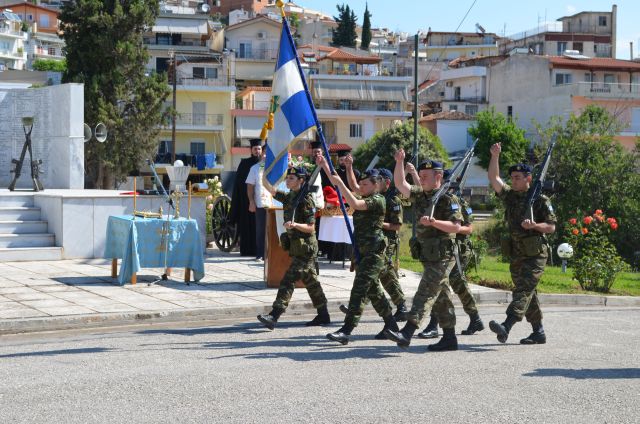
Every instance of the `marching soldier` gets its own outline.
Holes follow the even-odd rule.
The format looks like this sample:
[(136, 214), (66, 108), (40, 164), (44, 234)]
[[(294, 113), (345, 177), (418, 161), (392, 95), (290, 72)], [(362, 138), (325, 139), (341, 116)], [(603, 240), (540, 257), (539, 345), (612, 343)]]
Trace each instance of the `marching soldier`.
[[(470, 316), (470, 322), (467, 329), (461, 331), (461, 335), (472, 335), (479, 331), (484, 330), (484, 325), (479, 315), (474, 297), (470, 290), (465, 277), (460, 271), (465, 272), (472, 256), (472, 245), (471, 240), (473, 216), (471, 207), (463, 197), (456, 197), (460, 203), (463, 220), (461, 228), (456, 237), (456, 241), (458, 248), (459, 267), (455, 265), (448, 279), (453, 290), (458, 296), (463, 306), (464, 311)], [(432, 310), (429, 325), (420, 333), (418, 333), (418, 337), (427, 339), (439, 337), (437, 326), (438, 326), (438, 321), (437, 317)], [(444, 170), (444, 177), (447, 178), (447, 173), (450, 170)]]
[(294, 201), (308, 175), (304, 167), (288, 168), (286, 179), (286, 186), (291, 190), (287, 193), (276, 190), (263, 175), (263, 185), (273, 195), (274, 199), (282, 203), (284, 210), (284, 227), (288, 231), (281, 237), (283, 248), (288, 251), (292, 261), (282, 280), (271, 312), (266, 315), (258, 315), (257, 319), (268, 328), (273, 330), (279, 318), (285, 311), (294, 290), (296, 281), (302, 280), (314, 306), (319, 314), (311, 321), (306, 323), (307, 326), (317, 326), (330, 324), (330, 317), (327, 307), (327, 300), (317, 277), (315, 265), (318, 249), (315, 233), (315, 212), (314, 201), (310, 192), (295, 206)]
[(406, 324), (401, 331), (385, 330), (387, 337), (403, 348), (408, 347), (415, 332), (426, 313), (434, 310), (442, 328), (444, 335), (438, 343), (428, 346), (429, 351), (457, 350), (458, 346), (455, 331), (455, 313), (453, 304), (450, 298), (448, 277), (455, 264), (454, 248), (456, 234), (460, 231), (462, 219), (459, 205), (455, 198), (446, 193), (437, 201), (432, 218), (429, 212), (433, 196), (436, 190), (440, 188), (443, 176), (443, 168), (440, 162), (426, 160), (419, 165), (418, 170), (421, 185), (411, 186), (405, 179), (404, 159), (405, 151), (400, 148), (395, 155), (396, 164), (394, 174), (396, 187), (400, 193), (414, 204), (419, 218), (417, 229), (417, 238), (411, 241), (412, 256), (422, 262), (424, 271), (413, 301)]
[[(388, 169), (382, 168), (377, 170), (380, 176), (379, 190), (380, 194), (384, 195), (386, 204), (384, 221), (383, 226), (383, 233), (387, 240), (387, 248), (385, 252), (385, 265), (379, 277), (381, 284), (397, 308), (394, 318), (398, 322), (406, 321), (407, 312), (405, 298), (398, 279), (398, 272), (394, 263), (394, 257), (397, 253), (399, 245), (399, 240), (398, 233), (402, 225), (402, 205), (395, 189), (391, 187), (393, 177), (391, 172)], [(353, 171), (353, 159), (351, 155), (348, 155), (345, 161), (345, 165), (350, 188), (356, 193), (360, 193), (360, 187), (356, 181), (356, 177)], [(375, 336), (375, 339), (382, 340), (387, 339), (382, 331)], [(346, 307), (341, 306), (341, 310), (346, 313)]]
[(330, 170), (324, 158), (318, 157), (316, 161), (330, 177), (332, 183), (338, 187), (344, 196), (351, 208), (355, 209), (353, 219), (355, 240), (360, 256), (360, 260), (356, 267), (356, 273), (343, 326), (337, 331), (327, 334), (327, 338), (345, 345), (349, 342), (349, 336), (360, 320), (367, 298), (370, 300), (375, 310), (384, 320), (386, 329), (398, 330), (397, 324), (393, 316), (391, 306), (385, 296), (379, 281), (379, 276), (384, 266), (384, 254), (386, 247), (386, 239), (383, 233), (383, 226), (385, 211), (385, 198), (377, 192), (379, 177), (378, 173), (374, 170), (361, 174), (359, 182), (362, 197), (353, 194), (337, 174), (330, 175)]
[(512, 301), (506, 311), (506, 320), (501, 324), (495, 321), (490, 322), (490, 329), (497, 334), (498, 341), (505, 343), (513, 325), (525, 318), (532, 324), (533, 332), (527, 337), (519, 341), (523, 344), (542, 344), (547, 342), (542, 323), (542, 315), (536, 289), (545, 267), (549, 253), (546, 241), (546, 235), (555, 232), (556, 217), (550, 202), (546, 196), (542, 196), (533, 204), (533, 215), (535, 222), (524, 218), (525, 214), (527, 192), (532, 181), (531, 168), (525, 164), (518, 164), (510, 167), (508, 172), (511, 178), (512, 186), (507, 185), (499, 176), (499, 158), (501, 151), (501, 144), (497, 143), (491, 146), (491, 157), (488, 170), (489, 180), (498, 197), (505, 203), (505, 217), (510, 233), (510, 243), (504, 247), (504, 252), (510, 256), (510, 270), (514, 286), (512, 294)]

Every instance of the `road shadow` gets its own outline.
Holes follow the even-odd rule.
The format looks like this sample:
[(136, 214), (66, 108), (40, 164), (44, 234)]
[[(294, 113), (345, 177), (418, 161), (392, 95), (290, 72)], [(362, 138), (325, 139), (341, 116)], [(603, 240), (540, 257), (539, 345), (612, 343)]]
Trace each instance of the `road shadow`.
[(549, 368), (540, 368), (528, 373), (523, 374), (523, 376), (530, 377), (562, 377), (579, 380), (586, 379), (636, 379), (640, 378), (640, 368), (612, 368), (590, 369)]
[(0, 358), (32, 357), (35, 356), (53, 356), (62, 355), (96, 353), (101, 353), (115, 351), (118, 349), (108, 348), (101, 348), (97, 347), (95, 348), (86, 348), (70, 349), (54, 350), (34, 352), (26, 352), (16, 353), (10, 354), (0, 355)]

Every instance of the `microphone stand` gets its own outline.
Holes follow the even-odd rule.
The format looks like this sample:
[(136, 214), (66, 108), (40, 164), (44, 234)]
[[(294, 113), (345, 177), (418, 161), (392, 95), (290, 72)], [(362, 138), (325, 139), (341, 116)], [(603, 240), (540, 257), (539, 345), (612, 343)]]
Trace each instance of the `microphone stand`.
[[(161, 234), (164, 234), (165, 239), (164, 260), (164, 272), (160, 278), (152, 282), (148, 283), (148, 286), (155, 284), (161, 281), (168, 281), (167, 262), (169, 239), (169, 233), (171, 226), (171, 208), (175, 209), (173, 202), (173, 200), (169, 195), (166, 190), (156, 171), (154, 161), (148, 158), (147, 163), (150, 167), (153, 173), (156, 183), (160, 185), (164, 199), (168, 203), (169, 207), (167, 217), (163, 225), (164, 226), (166, 225), (166, 233), (164, 228)], [(162, 220), (162, 216), (159, 218)]]

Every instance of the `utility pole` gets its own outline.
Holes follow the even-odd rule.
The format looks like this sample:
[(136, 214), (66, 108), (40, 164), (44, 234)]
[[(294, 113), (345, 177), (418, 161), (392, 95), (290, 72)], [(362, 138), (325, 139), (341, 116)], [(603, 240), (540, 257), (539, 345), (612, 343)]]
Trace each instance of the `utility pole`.
[[(414, 125), (413, 145), (414, 165), (417, 170), (419, 161), (418, 154), (418, 87), (418, 66), (419, 44), (419, 34), (415, 34), (414, 41), (415, 48), (414, 49), (414, 97), (413, 101), (414, 105), (413, 109)], [(417, 214), (414, 205), (413, 212), (412, 236), (416, 237), (416, 228)], [(416, 184), (419, 182), (414, 182), (412, 183)]]
[(173, 110), (172, 117), (172, 130), (171, 153), (171, 165), (175, 164), (176, 158), (176, 101), (177, 79), (177, 72), (175, 51), (171, 50), (170, 49), (169, 54), (171, 61), (172, 71), (172, 106)]

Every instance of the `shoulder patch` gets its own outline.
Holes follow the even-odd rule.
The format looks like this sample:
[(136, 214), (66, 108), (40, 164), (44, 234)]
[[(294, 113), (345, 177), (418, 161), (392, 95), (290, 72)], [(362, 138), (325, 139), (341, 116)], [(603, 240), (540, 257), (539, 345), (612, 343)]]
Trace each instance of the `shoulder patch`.
[(474, 212), (473, 211), (471, 207), (467, 207), (466, 209), (466, 213), (469, 215), (470, 215)]
[(459, 209), (459, 205), (455, 202), (451, 202), (450, 207), (451, 205), (451, 210), (455, 211)]
[(554, 213), (553, 207), (552, 207), (551, 203), (547, 203), (548, 208), (549, 212)]
[(400, 211), (401, 208), (400, 205), (397, 205), (393, 207), (393, 211)]

